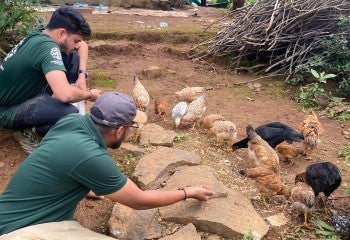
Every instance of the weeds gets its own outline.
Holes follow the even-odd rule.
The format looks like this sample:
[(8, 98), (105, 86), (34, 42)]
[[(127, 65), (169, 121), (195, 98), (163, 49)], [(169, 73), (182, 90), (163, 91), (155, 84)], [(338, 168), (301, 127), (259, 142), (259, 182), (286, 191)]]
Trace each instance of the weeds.
[(346, 144), (343, 148), (339, 150), (338, 155), (343, 158), (344, 158), (344, 159), (348, 164), (350, 161), (350, 144)]
[(186, 137), (183, 135), (176, 135), (174, 139), (174, 142), (177, 143), (182, 142), (186, 140)]
[(335, 231), (334, 227), (333, 227), (329, 225), (325, 222), (319, 219), (318, 219), (314, 221), (313, 224), (317, 229), (315, 230), (315, 234), (319, 237), (316, 239), (323, 240), (338, 240), (340, 239), (337, 235)]
[(94, 87), (101, 88), (106, 88), (110, 89), (115, 87), (115, 81), (111, 78), (110, 74), (103, 72), (98, 71), (96, 70), (92, 70), (91, 73), (92, 84)]

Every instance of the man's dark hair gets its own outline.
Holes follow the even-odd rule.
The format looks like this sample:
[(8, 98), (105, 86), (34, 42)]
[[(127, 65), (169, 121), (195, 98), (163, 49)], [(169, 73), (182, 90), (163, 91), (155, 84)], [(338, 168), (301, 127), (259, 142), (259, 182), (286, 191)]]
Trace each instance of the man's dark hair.
[(63, 6), (61, 7), (60, 7), (53, 13), (51, 18), (47, 26), (47, 29), (52, 30), (52, 29), (63, 28), (69, 33), (72, 34), (77, 34), (81, 35), (85, 38), (88, 38), (91, 34), (91, 30), (89, 25), (83, 17), (81, 13), (77, 10), (71, 7), (67, 6)]

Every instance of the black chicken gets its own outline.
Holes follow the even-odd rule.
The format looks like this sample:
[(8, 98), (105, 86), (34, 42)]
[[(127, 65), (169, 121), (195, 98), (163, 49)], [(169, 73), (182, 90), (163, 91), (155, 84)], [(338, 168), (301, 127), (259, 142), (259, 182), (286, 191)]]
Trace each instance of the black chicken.
[(335, 210), (331, 210), (332, 216), (332, 223), (335, 229), (336, 233), (342, 236), (344, 240), (345, 239), (350, 239), (350, 216), (343, 215), (339, 215)]
[(328, 162), (323, 162), (319, 163), (308, 165), (305, 172), (297, 174), (295, 178), (296, 180), (304, 182), (311, 186), (314, 192), (316, 197), (318, 196), (320, 192), (323, 192), (326, 197), (330, 196), (340, 185), (342, 181), (341, 173), (338, 167), (332, 163)]
[[(277, 147), (276, 146), (284, 141), (285, 141), (289, 142), (287, 143), (298, 142), (304, 139), (303, 135), (292, 128), (288, 125), (284, 123), (278, 122), (270, 122), (272, 123), (265, 124), (260, 126), (255, 129), (256, 133), (263, 139), (273, 148)], [(233, 151), (234, 151), (241, 148), (247, 148), (249, 139), (248, 137), (247, 137), (242, 140), (233, 144), (232, 147)]]

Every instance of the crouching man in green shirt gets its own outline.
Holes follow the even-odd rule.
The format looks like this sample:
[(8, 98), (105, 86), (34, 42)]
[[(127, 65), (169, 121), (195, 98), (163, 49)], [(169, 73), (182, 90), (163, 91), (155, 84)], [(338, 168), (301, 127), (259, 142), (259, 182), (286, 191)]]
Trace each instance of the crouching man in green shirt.
[(91, 109), (89, 114), (84, 115), (76, 114), (68, 115), (57, 122), (45, 136), (36, 150), (26, 158), (13, 176), (4, 192), (0, 196), (0, 239), (114, 239), (109, 237), (96, 233), (79, 225), (73, 218), (74, 213), (78, 204), (87, 194), (91, 190), (98, 195), (103, 195), (110, 199), (135, 209), (146, 209), (169, 205), (188, 198), (192, 198), (202, 201), (206, 201), (214, 193), (206, 187), (200, 186), (170, 191), (152, 190), (142, 191), (129, 179), (121, 172), (107, 151), (107, 147), (115, 149), (119, 147), (128, 134), (131, 127), (137, 127), (139, 123), (144, 123), (148, 120), (145, 114), (137, 110), (134, 102), (130, 96), (115, 92), (106, 92), (99, 97)]

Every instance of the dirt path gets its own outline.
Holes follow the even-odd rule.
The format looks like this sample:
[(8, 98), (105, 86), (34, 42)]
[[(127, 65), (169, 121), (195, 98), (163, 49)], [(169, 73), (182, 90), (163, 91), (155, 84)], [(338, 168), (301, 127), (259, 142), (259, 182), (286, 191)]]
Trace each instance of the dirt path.
[[(91, 48), (90, 55), (89, 69), (96, 74), (101, 73), (106, 74), (116, 83), (103, 88), (107, 90), (115, 90), (130, 94), (132, 89), (132, 79), (135, 74), (141, 74), (141, 80), (149, 92), (152, 99), (161, 96), (167, 97), (173, 106), (177, 102), (172, 94), (186, 86), (204, 86), (213, 88), (208, 92), (207, 113), (219, 113), (235, 123), (238, 129), (238, 140), (245, 136), (244, 128), (249, 122), (254, 126), (273, 121), (282, 121), (297, 129), (303, 119), (304, 114), (292, 99), (296, 89), (285, 86), (282, 79), (277, 80), (267, 79), (261, 82), (261, 90), (257, 92), (249, 88), (248, 84), (234, 85), (234, 83), (250, 80), (256, 77), (247, 75), (233, 75), (225, 67), (210, 65), (202, 62), (190, 60), (187, 56), (188, 52), (195, 44), (189, 33), (180, 43), (169, 41), (174, 33), (174, 39), (179, 39), (176, 31), (189, 28), (196, 29), (197, 33), (220, 17), (221, 12), (217, 10), (201, 9), (198, 17), (161, 17), (120, 14), (102, 15), (94, 15), (87, 12), (84, 13), (98, 36), (102, 36), (104, 31), (115, 37), (110, 40), (92, 40), (89, 44)], [(288, 203), (272, 202), (268, 210), (264, 207), (252, 184), (238, 175), (237, 171), (253, 164), (247, 157), (246, 150), (242, 149), (234, 153), (229, 153), (213, 146), (214, 140), (212, 136), (200, 129), (191, 130), (185, 127), (176, 131), (182, 140), (174, 145), (176, 147), (195, 152), (202, 157), (203, 163), (214, 168), (216, 176), (229, 187), (252, 199), (253, 205), (263, 217), (283, 212), (291, 220), (282, 228), (273, 228), (268, 234), (265, 239), (315, 238), (315, 229), (299, 231), (299, 225), (303, 221), (293, 216)], [(349, 142), (342, 134), (343, 130), (350, 129), (350, 122), (342, 123), (320, 116), (320, 120), (325, 130), (314, 160), (308, 161), (301, 158), (291, 163), (281, 162), (281, 171), (283, 180), (291, 187), (295, 174), (302, 171), (308, 164), (327, 160), (335, 163), (340, 167), (344, 176), (344, 181), (341, 187), (334, 193), (334, 197), (344, 196), (346, 187), (350, 181), (348, 166), (338, 156), (338, 150)], [(0, 191), (3, 190), (12, 174), (23, 160), (25, 155), (9, 131), (0, 130)], [(76, 217), (82, 224), (96, 231), (104, 233), (108, 232), (107, 224), (113, 204), (107, 200), (103, 201), (83, 200), (79, 206)], [(149, 121), (156, 123), (168, 129), (175, 129), (169, 114), (162, 120), (155, 117), (152, 103), (148, 111)], [(133, 164), (128, 166), (135, 166), (137, 159), (129, 156), (124, 152), (116, 150), (112, 152), (123, 170), (129, 167), (125, 165), (126, 159)], [(159, 66), (162, 70), (160, 76), (155, 78), (142, 77), (142, 71), (151, 66)], [(334, 201), (333, 209), (341, 209), (350, 215), (350, 207), (346, 198)], [(322, 219), (328, 221), (330, 217), (317, 210), (311, 220)], [(169, 27), (163, 30), (159, 27), (159, 22), (167, 22)], [(161, 31), (167, 31), (166, 35)], [(162, 39), (165, 35), (167, 40)]]

